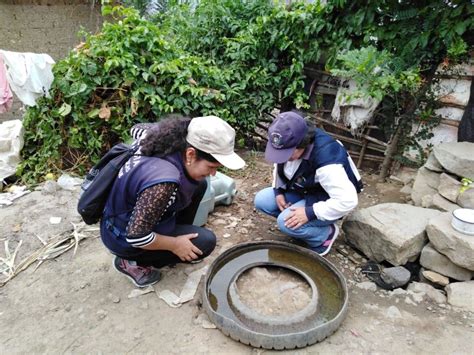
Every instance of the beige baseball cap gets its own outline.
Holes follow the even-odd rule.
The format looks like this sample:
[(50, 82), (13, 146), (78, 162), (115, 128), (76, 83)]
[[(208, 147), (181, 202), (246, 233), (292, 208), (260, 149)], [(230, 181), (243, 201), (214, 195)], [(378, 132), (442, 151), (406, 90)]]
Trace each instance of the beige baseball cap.
[(224, 166), (233, 170), (242, 169), (245, 165), (245, 161), (234, 152), (235, 135), (235, 131), (227, 122), (216, 116), (194, 117), (190, 122), (186, 139), (189, 144), (198, 149), (211, 155), (220, 163)]

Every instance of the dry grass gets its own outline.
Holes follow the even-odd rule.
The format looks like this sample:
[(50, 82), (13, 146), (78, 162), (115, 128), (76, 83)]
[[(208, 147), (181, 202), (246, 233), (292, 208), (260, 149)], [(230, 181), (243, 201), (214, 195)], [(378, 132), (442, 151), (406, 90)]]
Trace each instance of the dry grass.
[(79, 245), (80, 241), (84, 239), (98, 236), (98, 234), (93, 232), (98, 232), (100, 228), (94, 227), (89, 227), (83, 223), (77, 224), (71, 223), (73, 227), (73, 230), (53, 237), (47, 242), (42, 241), (44, 245), (43, 247), (37, 250), (15, 265), (16, 256), (21, 246), (22, 242), (21, 240), (13, 252), (11, 252), (7, 241), (5, 241), (5, 258), (0, 258), (0, 271), (6, 278), (0, 281), (0, 287), (4, 286), (4, 285), (35, 262), (38, 262), (35, 270), (46, 260), (53, 259), (73, 248), (74, 248), (73, 256), (75, 254)]

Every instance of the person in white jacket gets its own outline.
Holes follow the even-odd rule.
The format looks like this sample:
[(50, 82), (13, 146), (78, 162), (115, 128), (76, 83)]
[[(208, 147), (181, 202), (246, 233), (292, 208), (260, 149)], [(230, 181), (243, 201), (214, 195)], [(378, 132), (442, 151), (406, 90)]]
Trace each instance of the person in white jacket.
[(343, 145), (305, 119), (298, 112), (284, 112), (277, 117), (268, 129), (268, 141), (265, 153), (266, 160), (274, 164), (274, 185), (258, 192), (255, 197), (255, 205), (258, 210), (277, 218), (278, 227), (284, 233), (305, 242), (310, 249), (321, 255), (326, 255), (330, 250), (339, 233), (336, 222), (355, 208), (358, 203), (358, 194), (362, 189), (362, 182), (359, 173)]

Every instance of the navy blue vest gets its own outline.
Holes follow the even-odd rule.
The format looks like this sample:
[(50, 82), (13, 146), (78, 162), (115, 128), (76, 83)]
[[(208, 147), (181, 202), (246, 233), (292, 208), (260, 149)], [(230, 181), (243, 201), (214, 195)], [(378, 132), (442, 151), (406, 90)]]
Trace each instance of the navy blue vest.
[(134, 156), (122, 167), (109, 195), (102, 220), (101, 229), (101, 234), (104, 244), (113, 252), (120, 255), (130, 255), (130, 253), (140, 253), (139, 249), (130, 246), (125, 240), (126, 229), (139, 196), (144, 189), (163, 182), (173, 182), (179, 185), (177, 194), (171, 199), (165, 212), (158, 223), (153, 227), (153, 231), (162, 234), (167, 234), (175, 229), (176, 221), (176, 213), (189, 205), (193, 194), (199, 183), (188, 177), (185, 172), (181, 153), (175, 153), (163, 158), (149, 157), (141, 155)]
[[(350, 165), (348, 158), (348, 154), (345, 148), (333, 138), (322, 130), (317, 128), (315, 134), (315, 138), (312, 150), (308, 159), (303, 159), (298, 169), (290, 181), (284, 174), (284, 164), (278, 164), (277, 169), (278, 176), (281, 182), (285, 184), (287, 190), (292, 190), (305, 195), (306, 205), (310, 206), (317, 202), (329, 200), (329, 196), (320, 184), (315, 182), (315, 171), (323, 166), (334, 164), (342, 164), (349, 179), (355, 187), (358, 194), (362, 189), (362, 181), (357, 179)], [(278, 188), (281, 186), (275, 186)]]

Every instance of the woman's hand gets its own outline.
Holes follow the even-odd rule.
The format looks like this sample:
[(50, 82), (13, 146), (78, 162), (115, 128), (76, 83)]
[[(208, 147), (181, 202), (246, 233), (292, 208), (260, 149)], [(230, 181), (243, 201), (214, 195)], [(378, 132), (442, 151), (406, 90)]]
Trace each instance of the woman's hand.
[(308, 222), (308, 219), (306, 215), (305, 208), (306, 207), (297, 207), (295, 208), (291, 208), (290, 211), (289, 215), (285, 218), (285, 226), (292, 229), (296, 229)]
[(283, 194), (280, 194), (275, 197), (276, 203), (280, 211), (282, 211), (287, 208), (291, 205), (291, 203), (287, 203)]
[(204, 253), (190, 241), (198, 236), (197, 232), (190, 234), (182, 235), (175, 237), (174, 247), (171, 251), (176, 255), (183, 261), (191, 261), (196, 259)]

